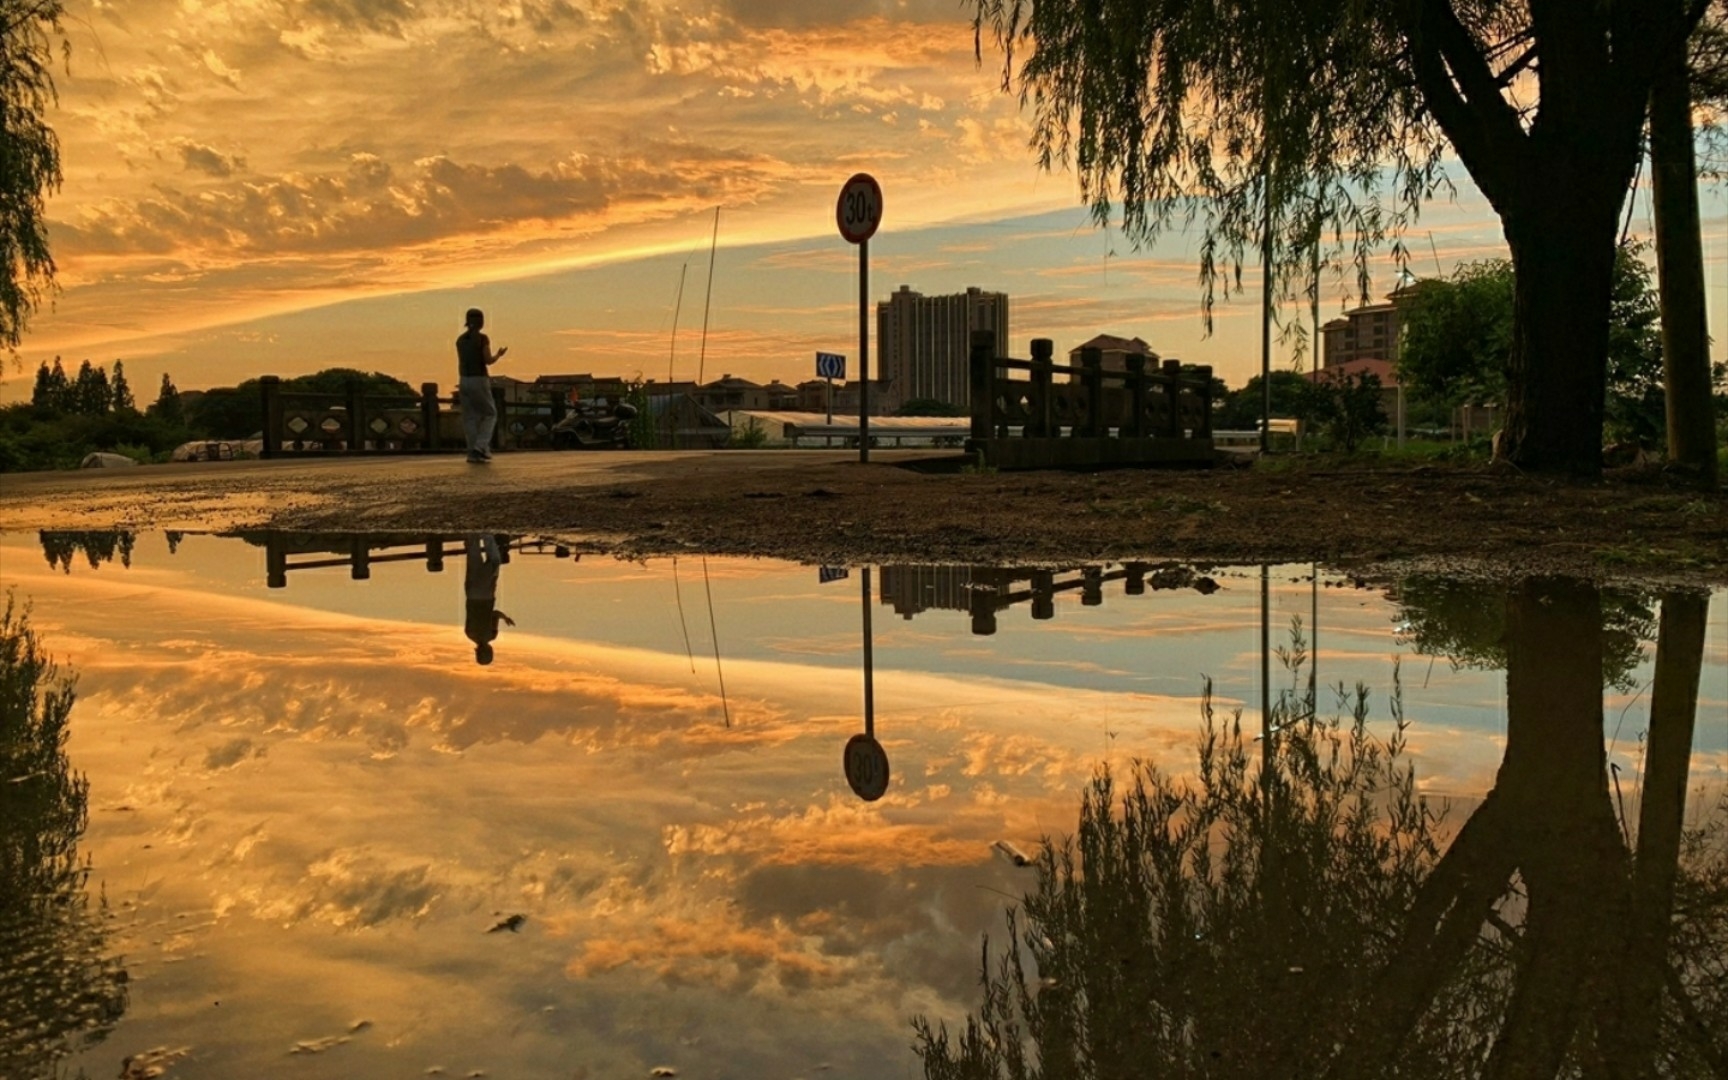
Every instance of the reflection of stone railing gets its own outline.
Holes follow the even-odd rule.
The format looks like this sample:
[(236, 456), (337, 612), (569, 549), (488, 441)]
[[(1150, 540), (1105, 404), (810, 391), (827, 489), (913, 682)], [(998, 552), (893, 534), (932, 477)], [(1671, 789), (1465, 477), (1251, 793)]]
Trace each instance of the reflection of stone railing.
[[(1212, 383), (1210, 367), (1202, 366), (1185, 373), (1179, 360), (1164, 360), (1160, 369), (1148, 371), (1146, 355), (1127, 355), (1124, 371), (1106, 370), (1100, 349), (1082, 348), (1080, 367), (1054, 364), (1050, 339), (1033, 339), (1031, 361), (999, 357), (994, 332), (976, 331), (972, 333), (970, 360), (971, 437), (967, 445), (990, 466), (1008, 469), (1126, 465), (1210, 465), (1215, 457), (1211, 431)], [(1068, 382), (1056, 382), (1057, 374), (1068, 376)]]
[(880, 601), (908, 620), (921, 611), (936, 609), (967, 611), (972, 617), (972, 633), (984, 637), (996, 633), (998, 612), (1029, 601), (1033, 620), (1053, 619), (1056, 594), (1079, 590), (1083, 606), (1101, 606), (1105, 583), (1123, 581), (1124, 595), (1143, 595), (1149, 587), (1155, 590), (1192, 588), (1206, 595), (1219, 587), (1213, 579), (1182, 566), (1155, 567), (1145, 563), (1129, 563), (1112, 570), (1102, 566), (1041, 569), (975, 567), (951, 565), (891, 565), (883, 567)]
[[(365, 454), (464, 450), (458, 395), (440, 396), (437, 383), (423, 383), (419, 396), (367, 394), (354, 382), (342, 394), (286, 389), (278, 376), (260, 378), (264, 422), (262, 456), (266, 458), (302, 454)], [(551, 428), (568, 410), (563, 398), (552, 394), (540, 401), (506, 401), (502, 389), (492, 390), (499, 417), (492, 444), (495, 449), (538, 449), (551, 447)]]
[[(285, 588), (289, 571), (320, 568), (349, 567), (351, 580), (362, 581), (370, 579), (372, 565), (383, 563), (423, 561), (428, 572), (443, 572), (445, 558), (465, 558), (466, 552), (461, 537), (373, 534), (334, 535), (328, 534), (267, 533), (243, 536), (248, 542), (264, 546), (266, 554), (267, 588)], [(512, 550), (519, 554), (549, 554), (560, 559), (573, 556), (570, 549), (562, 544), (538, 540), (515, 540), (498, 537), (502, 563), (509, 563)]]

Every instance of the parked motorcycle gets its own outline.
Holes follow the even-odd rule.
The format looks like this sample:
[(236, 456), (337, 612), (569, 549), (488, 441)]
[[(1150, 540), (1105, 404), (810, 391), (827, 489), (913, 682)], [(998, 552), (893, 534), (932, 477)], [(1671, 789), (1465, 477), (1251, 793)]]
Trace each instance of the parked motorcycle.
[(622, 401), (609, 405), (602, 401), (576, 403), (571, 412), (554, 424), (550, 431), (554, 449), (628, 449), (631, 441), (631, 423), (638, 414), (637, 407)]

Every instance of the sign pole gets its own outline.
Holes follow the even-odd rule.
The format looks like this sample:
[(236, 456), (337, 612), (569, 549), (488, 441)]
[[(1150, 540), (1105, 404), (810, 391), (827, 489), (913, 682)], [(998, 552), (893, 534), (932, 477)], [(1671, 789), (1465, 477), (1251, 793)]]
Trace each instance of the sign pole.
[(873, 637), (871, 625), (871, 604), (872, 596), (870, 567), (866, 565), (861, 568), (861, 586), (863, 603), (864, 671), (863, 696), (864, 704), (864, 732), (868, 737), (874, 738), (873, 669)]
[(870, 413), (868, 241), (880, 225), (883, 204), (881, 187), (870, 174), (860, 173), (850, 178), (842, 188), (836, 207), (836, 218), (842, 238), (859, 247), (859, 333), (860, 349), (859, 372), (859, 458), (861, 464), (869, 461), (869, 417)]
[(859, 439), (860, 463), (867, 463), (869, 459), (869, 414), (870, 390), (868, 307), (868, 239), (859, 242), (859, 285), (860, 395)]

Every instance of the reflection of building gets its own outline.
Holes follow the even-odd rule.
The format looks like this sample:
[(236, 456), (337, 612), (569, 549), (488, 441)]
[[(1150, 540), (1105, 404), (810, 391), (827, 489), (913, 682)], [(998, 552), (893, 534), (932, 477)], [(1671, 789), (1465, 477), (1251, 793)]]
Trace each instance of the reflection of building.
[[(289, 571), (308, 569), (346, 567), (353, 581), (369, 581), (374, 564), (404, 562), (424, 562), (427, 572), (442, 573), (446, 558), (464, 558), (465, 549), (459, 538), (448, 539), (434, 535), (402, 534), (344, 534), (269, 532), (240, 535), (247, 543), (264, 547), (266, 555), (266, 585), (272, 589), (286, 588)], [(580, 559), (580, 553), (574, 553), (566, 546), (555, 541), (514, 539), (500, 535), (501, 563), (509, 563), (511, 552)]]
[(912, 400), (930, 399), (966, 408), (970, 400), (968, 366), (971, 331), (993, 330), (999, 343), (1009, 341), (1009, 299), (1007, 293), (987, 292), (972, 286), (963, 293), (928, 298), (903, 285), (886, 301), (877, 304), (878, 340), (878, 375), (890, 383), (888, 391), (896, 408)]
[(930, 609), (970, 611), (970, 591), (973, 568), (959, 565), (888, 565), (881, 568), (881, 604), (892, 607), (895, 613), (908, 620), (917, 614)]

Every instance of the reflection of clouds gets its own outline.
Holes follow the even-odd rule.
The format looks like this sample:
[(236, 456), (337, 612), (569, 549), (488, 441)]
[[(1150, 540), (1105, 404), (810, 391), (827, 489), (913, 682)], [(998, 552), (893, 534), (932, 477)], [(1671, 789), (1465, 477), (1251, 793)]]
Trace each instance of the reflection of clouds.
[(762, 865), (855, 866), (886, 872), (899, 868), (941, 865), (964, 865), (978, 862), (983, 856), (977, 841), (956, 839), (932, 824), (893, 822), (877, 806), (835, 796), (825, 806), (812, 805), (789, 817), (769, 814), (738, 818), (717, 825), (671, 826), (665, 830), (665, 849), (669, 855), (739, 856)]
[[(115, 901), (138, 899), (151, 921), (132, 941), (166, 1014), (197, 1016), (212, 966), (285, 991), (274, 1005), (301, 1027), (292, 1038), (333, 1030), (324, 1003), (376, 1020), (379, 1039), (424, 1048), (438, 1031), (493, 1031), (513, 1055), (543, 1046), (549, 1075), (582, 1040), (605, 1043), (621, 1076), (670, 1059), (665, 1039), (701, 1033), (703, 1055), (723, 1040), (738, 1075), (772, 1075), (791, 1045), (822, 1048), (805, 1060), (881, 1060), (904, 1047), (906, 1015), (958, 1012), (974, 992), (978, 935), (999, 930), (1003, 894), (1018, 896), (1030, 879), (989, 849), (999, 839), (1031, 852), (1040, 836), (1072, 827), (1076, 792), (1100, 761), (1144, 757), (1181, 774), (1192, 767), (1200, 664), (1168, 639), (1147, 661), (1167, 669), (1181, 697), (1110, 693), (1003, 678), (879, 670), (877, 730), (892, 757), (895, 783), (880, 803), (855, 802), (840, 773), (840, 747), (859, 724), (857, 671), (770, 659), (726, 661), (736, 720), (728, 731), (705, 677), (692, 677), (684, 656), (515, 633), (493, 669), (474, 668), (456, 623), (427, 625), (301, 610), (287, 597), (204, 582), (210, 594), (174, 589), (177, 577), (31, 571), (24, 586), (57, 621), (52, 640), (85, 674), (74, 756), (92, 777), (92, 842)], [(1408, 732), (1425, 792), (1485, 790), (1500, 750), (1479, 734), (1423, 720)], [(770, 607), (815, 573), (755, 563), (737, 572), (765, 583), (735, 601), (811, 619), (811, 641), (855, 641), (856, 580), (836, 606)], [(895, 634), (908, 651), (970, 644), (963, 624), (924, 620)], [(595, 563), (608, 580), (638, 582), (670, 604), (670, 583), (635, 565)], [(789, 623), (739, 618), (729, 635), (762, 654), (763, 633), (787, 635)], [(168, 965), (158, 929), (179, 912), (208, 912), (216, 923), (185, 920)], [(527, 914), (521, 934), (485, 935), (496, 911)], [(536, 564), (512, 570), (556, 580), (568, 569)], [(1067, 637), (1083, 628), (1076, 618), (1052, 628)], [(858, 1056), (830, 1049), (853, 1039)]]
[(427, 864), (399, 866), (368, 852), (332, 851), (311, 862), (298, 880), (277, 880), (271, 888), (252, 893), (252, 914), (262, 919), (279, 922), (295, 922), (310, 919), (325, 922), (340, 928), (368, 928), (390, 920), (425, 916), (442, 890)]
[(210, 747), (206, 752), (204, 759), (204, 769), (212, 771), (231, 768), (247, 760), (264, 756), (266, 752), (263, 746), (256, 743), (250, 737), (240, 736)]

